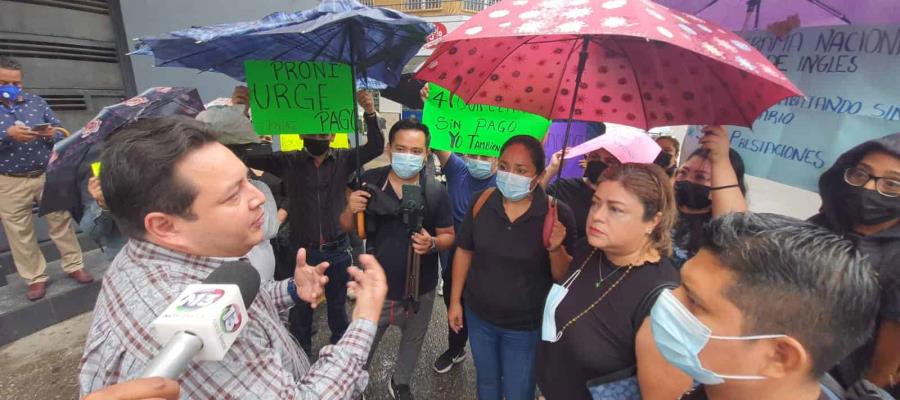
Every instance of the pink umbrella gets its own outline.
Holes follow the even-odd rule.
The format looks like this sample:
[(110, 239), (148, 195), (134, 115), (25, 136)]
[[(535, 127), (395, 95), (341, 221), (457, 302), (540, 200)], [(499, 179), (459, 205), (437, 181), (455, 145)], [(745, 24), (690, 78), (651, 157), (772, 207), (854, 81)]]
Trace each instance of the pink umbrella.
[(623, 163), (653, 163), (661, 150), (660, 146), (644, 131), (636, 128), (615, 124), (607, 124), (607, 130), (605, 134), (585, 142), (570, 149), (565, 157), (569, 159), (586, 154), (601, 148), (605, 149)]
[(445, 38), (417, 75), (421, 79), (436, 83), (460, 95), (467, 103), (490, 104), (527, 111), (553, 119), (561, 119), (612, 122), (648, 129), (653, 127), (689, 124), (725, 124), (750, 126), (760, 113), (784, 98), (802, 93), (761, 54), (740, 37), (700, 18), (672, 10), (648, 0), (505, 0), (477, 14)]

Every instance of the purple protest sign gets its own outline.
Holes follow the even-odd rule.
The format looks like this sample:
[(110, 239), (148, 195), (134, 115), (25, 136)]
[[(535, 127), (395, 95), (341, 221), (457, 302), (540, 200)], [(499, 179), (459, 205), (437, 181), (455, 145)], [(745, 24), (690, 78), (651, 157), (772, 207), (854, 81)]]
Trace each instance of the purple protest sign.
[[(547, 166), (550, 164), (550, 159), (555, 152), (562, 150), (564, 144), (567, 121), (556, 121), (551, 124), (544, 141), (544, 146)], [(570, 133), (569, 147), (575, 146), (586, 141), (587, 137), (588, 126), (595, 123), (572, 121), (572, 125)], [(565, 162), (562, 172), (562, 178), (577, 177), (583, 176), (583, 169), (579, 166), (577, 162), (569, 160)], [(555, 182), (556, 177), (552, 178)]]

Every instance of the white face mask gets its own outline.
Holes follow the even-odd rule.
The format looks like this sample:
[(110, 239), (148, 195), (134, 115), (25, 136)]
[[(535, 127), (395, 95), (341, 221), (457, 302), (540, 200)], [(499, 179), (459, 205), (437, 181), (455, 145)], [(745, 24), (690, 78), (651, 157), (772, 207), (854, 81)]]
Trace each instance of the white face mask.
[(498, 171), (497, 174), (496, 185), (504, 197), (512, 201), (517, 201), (526, 197), (532, 190), (531, 185), (533, 178), (527, 177), (504, 171)]
[(763, 380), (768, 378), (763, 376), (751, 375), (730, 375), (718, 374), (703, 367), (699, 355), (710, 339), (723, 340), (758, 340), (779, 338), (787, 336), (782, 334), (747, 336), (721, 336), (713, 335), (710, 329), (692, 314), (674, 295), (671, 290), (666, 289), (661, 293), (651, 310), (651, 326), (654, 339), (658, 349), (668, 362), (677, 367), (697, 381), (705, 385), (723, 384), (725, 379), (742, 380)]
[(562, 336), (562, 332), (557, 332), (555, 317), (555, 312), (562, 301), (568, 294), (569, 288), (574, 281), (581, 274), (581, 269), (578, 269), (563, 285), (553, 284), (545, 302), (542, 324), (542, 340), (547, 342), (554, 343), (558, 341)]

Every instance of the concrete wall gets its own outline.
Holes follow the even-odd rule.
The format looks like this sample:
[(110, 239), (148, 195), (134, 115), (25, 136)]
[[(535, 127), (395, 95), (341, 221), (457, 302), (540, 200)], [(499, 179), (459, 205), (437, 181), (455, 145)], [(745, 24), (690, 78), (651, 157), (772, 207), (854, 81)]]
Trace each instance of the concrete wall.
[[(258, 19), (277, 11), (293, 11), (315, 7), (319, 2), (315, 0), (257, 0), (251, 1), (235, 0), (126, 0), (122, 2), (122, 13), (129, 46), (133, 51), (134, 38), (159, 35), (193, 26), (201, 26)], [(197, 88), (203, 99), (208, 102), (218, 97), (230, 96), (233, 87), (239, 82), (222, 74), (213, 72), (201, 73), (195, 70), (183, 68), (153, 68), (153, 58), (146, 56), (132, 56), (133, 69), (138, 92), (154, 86), (183, 86)]]
[(106, 106), (123, 100), (126, 94), (123, 75), (118, 60), (115, 25), (111, 17), (112, 9), (101, 2), (88, 6), (60, 2), (56, 3), (37, 4), (0, 0), (0, 55), (7, 56), (21, 63), (24, 71), (24, 84), (27, 91), (43, 96), (50, 104), (65, 127), (74, 132)]

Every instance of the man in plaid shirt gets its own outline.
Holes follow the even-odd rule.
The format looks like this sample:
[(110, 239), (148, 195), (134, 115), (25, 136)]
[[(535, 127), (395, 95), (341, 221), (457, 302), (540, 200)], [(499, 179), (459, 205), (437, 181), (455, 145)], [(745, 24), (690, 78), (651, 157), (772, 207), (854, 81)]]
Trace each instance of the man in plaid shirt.
[[(241, 257), (262, 240), (263, 196), (247, 179), (248, 169), (200, 123), (181, 117), (142, 120), (125, 127), (106, 140), (102, 161), (101, 183), (105, 200), (121, 232), (131, 239), (106, 273), (94, 313), (94, 319), (86, 343), (79, 379), (82, 394), (137, 377), (164, 343), (159, 343), (150, 332), (150, 324), (187, 285), (200, 282), (222, 263), (224, 257)], [(356, 292), (357, 302), (349, 329), (337, 344), (323, 348), (317, 362), (311, 366), (306, 355), (280, 322), (279, 312), (303, 300), (315, 306), (326, 282), (326, 263), (315, 266), (306, 265), (304, 249), (298, 253), (294, 279), (263, 282), (258, 295), (249, 309), (249, 323), (221, 362), (194, 362), (179, 379), (182, 399), (352, 399), (360, 397), (369, 380), (364, 368), (387, 290), (384, 271), (371, 256), (361, 258), (362, 268), (349, 267), (352, 280), (348, 286)]]

